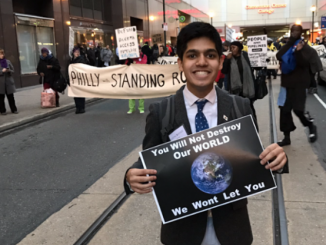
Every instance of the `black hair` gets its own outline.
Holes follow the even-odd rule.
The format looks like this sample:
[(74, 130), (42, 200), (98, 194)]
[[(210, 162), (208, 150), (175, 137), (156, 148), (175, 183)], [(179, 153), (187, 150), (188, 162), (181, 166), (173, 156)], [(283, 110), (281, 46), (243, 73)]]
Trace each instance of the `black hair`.
[(146, 41), (145, 44), (148, 45), (149, 45), (149, 42)]
[(215, 43), (215, 46), (219, 56), (223, 55), (222, 54), (222, 42), (219, 34), (215, 28), (211, 25), (207, 23), (201, 22), (193, 22), (184, 27), (180, 32), (178, 36), (177, 43), (177, 52), (178, 56), (182, 61), (183, 59), (183, 55), (187, 48), (187, 43), (192, 40), (198, 38), (202, 37), (206, 37), (210, 39), (211, 41)]
[(292, 33), (294, 27), (298, 27), (302, 30), (299, 31), (302, 33), (303, 32), (303, 28), (302, 25), (300, 25), (294, 24), (296, 25), (292, 25), (291, 30)]
[(154, 44), (152, 48), (153, 49), (158, 49), (158, 45), (156, 44)]

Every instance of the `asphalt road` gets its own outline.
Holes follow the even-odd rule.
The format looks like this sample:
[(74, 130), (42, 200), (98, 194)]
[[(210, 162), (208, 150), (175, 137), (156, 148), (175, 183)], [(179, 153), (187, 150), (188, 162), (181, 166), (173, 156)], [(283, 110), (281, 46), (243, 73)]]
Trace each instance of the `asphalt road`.
[[(84, 191), (102, 176), (117, 162), (138, 146), (140, 145), (144, 136), (144, 128), (146, 115), (137, 113), (127, 116), (128, 100), (108, 100), (86, 108), (87, 112), (81, 115), (76, 115), (71, 112), (40, 123), (11, 133), (0, 138), (0, 245), (12, 245), (17, 243), (38, 226), (46, 219)], [(145, 100), (145, 105), (147, 109), (150, 103), (160, 99)]]
[[(313, 147), (315, 151), (319, 158), (319, 160), (326, 171), (326, 115), (326, 110), (322, 105), (315, 97), (314, 95), (308, 94), (307, 96), (306, 109), (314, 119), (314, 122), (317, 127), (318, 137), (317, 142), (313, 143)], [(318, 95), (323, 102), (326, 103), (326, 86), (318, 86)]]

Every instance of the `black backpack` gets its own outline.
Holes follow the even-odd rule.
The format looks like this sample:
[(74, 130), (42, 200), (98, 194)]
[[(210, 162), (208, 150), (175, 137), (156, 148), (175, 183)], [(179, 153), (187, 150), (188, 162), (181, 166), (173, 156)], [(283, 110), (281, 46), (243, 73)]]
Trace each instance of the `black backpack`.
[(67, 87), (67, 83), (68, 85), (67, 81), (61, 73), (60, 74), (60, 78), (54, 82), (52, 84), (51, 88), (55, 91), (59, 92), (60, 93), (64, 93), (64, 92)]

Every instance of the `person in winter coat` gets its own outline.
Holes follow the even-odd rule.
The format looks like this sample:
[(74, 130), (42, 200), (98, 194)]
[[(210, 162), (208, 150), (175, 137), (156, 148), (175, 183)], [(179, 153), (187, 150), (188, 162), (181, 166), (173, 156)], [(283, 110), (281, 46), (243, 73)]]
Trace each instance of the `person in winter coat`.
[(306, 89), (309, 88), (311, 80), (311, 75), (319, 71), (322, 66), (315, 50), (305, 43), (301, 38), (301, 36), (303, 29), (301, 25), (293, 25), (291, 28), (291, 36), (287, 43), (282, 47), (280, 51), (276, 54), (276, 58), (280, 61), (282, 73), (281, 78), (281, 90), (278, 102), (280, 109), (280, 129), (284, 134), (284, 139), (278, 143), (280, 146), (291, 145), (290, 133), (296, 129), (292, 116), (292, 109), (296, 116), (300, 119), (302, 125), (309, 128), (309, 142), (315, 142), (317, 138), (317, 127), (304, 115), (306, 98)]
[(252, 111), (255, 118), (256, 118), (256, 113), (253, 104), (255, 100), (255, 93), (256, 85), (254, 76), (247, 52), (242, 52), (243, 46), (239, 41), (236, 41), (231, 43), (230, 47), (231, 53), (229, 53), (224, 61), (223, 66), (222, 73), (228, 75), (229, 89), (230, 93), (249, 99), (251, 103), (250, 103)]
[(14, 94), (16, 90), (14, 81), (12, 75), (14, 71), (14, 68), (10, 61), (5, 58), (5, 54), (3, 49), (0, 49), (0, 111), (1, 115), (6, 115), (5, 99), (5, 95), (7, 97), (11, 111), (12, 113), (17, 114), (18, 114), (17, 108), (15, 103)]
[(106, 49), (102, 49), (101, 52), (101, 59), (104, 63), (105, 68), (106, 67), (110, 66), (111, 58), (112, 60), (113, 55), (112, 50), (111, 52), (110, 48), (108, 44), (106, 47)]
[[(85, 58), (84, 56), (81, 56), (79, 48), (74, 48), (73, 51), (73, 56), (71, 60), (69, 65), (72, 64), (82, 63), (83, 64), (88, 64), (88, 62)], [(76, 114), (80, 114), (85, 113), (85, 98), (75, 97), (74, 98), (76, 109)], [(70, 85), (70, 82), (69, 83)]]
[[(45, 90), (51, 88), (52, 84), (59, 79), (60, 79), (60, 70), (61, 68), (58, 59), (57, 59), (51, 54), (50, 54), (48, 49), (46, 48), (42, 48), (41, 51), (40, 59), (37, 68), (37, 72), (40, 77), (40, 84), (44, 83), (43, 84), (44, 91)], [(55, 91), (56, 95), (56, 106), (59, 107), (59, 97), (58, 92)]]
[[(141, 48), (139, 51), (140, 53), (140, 57), (138, 58), (131, 59), (127, 59), (125, 64), (129, 66), (129, 65), (133, 63), (136, 64), (147, 64), (147, 56), (141, 52)], [(130, 99), (129, 102), (129, 112), (128, 110), (127, 114), (132, 114), (136, 109), (136, 104), (135, 99)], [(144, 103), (144, 99), (139, 99), (139, 104), (138, 108), (141, 114), (142, 114), (145, 112)]]
[(154, 44), (152, 50), (153, 51), (152, 54), (152, 62), (154, 65), (157, 60), (158, 62), (159, 53), (159, 49), (157, 44)]
[(147, 42), (145, 42), (145, 44), (141, 49), (142, 52), (145, 56), (146, 54), (147, 60), (147, 64), (150, 64), (152, 59), (152, 51), (150, 47), (149, 48), (149, 43)]
[(102, 48), (100, 44), (98, 44), (98, 45), (95, 49), (96, 65), (98, 67), (103, 67), (103, 63), (101, 59), (101, 54)]
[(89, 63), (91, 66), (95, 66), (96, 62), (96, 60), (94, 48), (93, 44), (91, 44), (87, 51), (87, 56)]

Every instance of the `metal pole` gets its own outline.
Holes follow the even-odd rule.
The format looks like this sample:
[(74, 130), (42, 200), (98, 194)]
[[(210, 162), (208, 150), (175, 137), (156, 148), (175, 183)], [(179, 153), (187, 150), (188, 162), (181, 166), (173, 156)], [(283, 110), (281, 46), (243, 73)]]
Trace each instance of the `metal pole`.
[(314, 11), (312, 11), (312, 32), (311, 35), (312, 33), (311, 37), (312, 37), (311, 43), (313, 43), (313, 39), (314, 27)]
[[(164, 25), (166, 23), (165, 10), (165, 0), (163, 0), (163, 17)], [(166, 32), (164, 29), (164, 51), (165, 53), (166, 45)]]
[(213, 17), (211, 17), (211, 25), (213, 25)]

